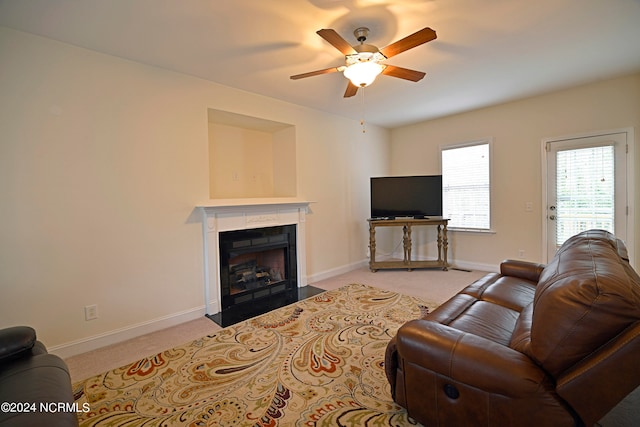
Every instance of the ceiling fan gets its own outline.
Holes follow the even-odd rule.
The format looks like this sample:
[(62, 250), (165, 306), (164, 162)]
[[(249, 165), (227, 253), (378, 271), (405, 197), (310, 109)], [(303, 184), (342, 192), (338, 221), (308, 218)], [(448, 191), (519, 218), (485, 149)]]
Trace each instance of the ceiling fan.
[(319, 70), (291, 76), (293, 80), (341, 71), (349, 81), (344, 97), (350, 97), (355, 95), (360, 87), (365, 87), (372, 83), (379, 74), (386, 75), (416, 82), (424, 77), (426, 73), (409, 69), (381, 63), (386, 59), (430, 41), (436, 39), (436, 32), (428, 27), (422, 29), (381, 49), (373, 45), (365, 44), (369, 31), (367, 27), (359, 27), (353, 33), (360, 44), (352, 46), (333, 29), (321, 29), (316, 33), (345, 55), (346, 65)]

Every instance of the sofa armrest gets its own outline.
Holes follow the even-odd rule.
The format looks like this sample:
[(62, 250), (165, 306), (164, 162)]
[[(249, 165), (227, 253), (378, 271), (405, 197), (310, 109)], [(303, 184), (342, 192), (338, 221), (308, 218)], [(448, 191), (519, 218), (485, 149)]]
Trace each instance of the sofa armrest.
[(0, 330), (0, 363), (4, 363), (10, 360), (20, 357), (23, 353), (32, 349), (36, 341), (36, 334), (33, 328), (25, 326), (17, 326)]
[(528, 356), (515, 350), (482, 337), (467, 333), (436, 322), (424, 320), (415, 320), (407, 323), (398, 330), (396, 342), (398, 355), (406, 362), (413, 364), (447, 377), (453, 380), (488, 392), (516, 398), (529, 397), (539, 392), (541, 388), (551, 387), (550, 379)]
[(504, 260), (500, 266), (500, 273), (504, 276), (510, 276), (524, 279), (537, 283), (541, 274), (546, 265), (542, 264), (517, 260)]
[(4, 412), (0, 411), (0, 426), (22, 427), (31, 426), (78, 426), (78, 420), (77, 413), (72, 410), (64, 410), (40, 411), (40, 403), (57, 405), (64, 403), (68, 409), (74, 402), (74, 398), (70, 376), (66, 363), (59, 357), (53, 354), (38, 354), (32, 357), (22, 357), (3, 367), (0, 377), (0, 402), (17, 402), (34, 404), (38, 407), (37, 411), (12, 412), (8, 411)]
[[(592, 425), (600, 419), (614, 406), (637, 387), (640, 382), (640, 369), (638, 369), (638, 354), (640, 354), (640, 321), (637, 321), (597, 351), (591, 354), (561, 376), (557, 381), (557, 393), (570, 404), (582, 418), (586, 425)], [(585, 390), (599, 390), (593, 393), (585, 393)], [(622, 375), (611, 375), (612, 372), (625, 373)]]

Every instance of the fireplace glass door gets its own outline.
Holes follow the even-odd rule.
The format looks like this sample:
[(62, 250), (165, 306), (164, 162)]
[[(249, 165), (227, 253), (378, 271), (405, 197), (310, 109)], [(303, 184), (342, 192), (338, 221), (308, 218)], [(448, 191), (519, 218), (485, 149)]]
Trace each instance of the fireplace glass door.
[(247, 304), (260, 303), (273, 296), (297, 289), (297, 275), (295, 245), (296, 238), (295, 233), (296, 229), (294, 225), (224, 232), (220, 234), (220, 276), (222, 303), (222, 310)]

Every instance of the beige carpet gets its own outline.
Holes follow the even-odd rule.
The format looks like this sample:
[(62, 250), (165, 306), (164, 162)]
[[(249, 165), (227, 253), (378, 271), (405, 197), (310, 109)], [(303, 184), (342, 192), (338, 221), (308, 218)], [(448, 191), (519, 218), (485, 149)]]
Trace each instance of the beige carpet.
[(167, 350), (95, 376), (74, 385), (79, 404), (88, 403), (91, 411), (79, 414), (81, 426), (162, 426), (173, 425), (196, 426), (304, 426), (325, 425), (329, 426), (412, 425), (405, 411), (391, 400), (388, 384), (384, 372), (384, 354), (387, 343), (401, 325), (435, 308), (436, 304), (395, 292), (358, 284), (352, 284), (282, 308), (224, 329), (181, 346)]

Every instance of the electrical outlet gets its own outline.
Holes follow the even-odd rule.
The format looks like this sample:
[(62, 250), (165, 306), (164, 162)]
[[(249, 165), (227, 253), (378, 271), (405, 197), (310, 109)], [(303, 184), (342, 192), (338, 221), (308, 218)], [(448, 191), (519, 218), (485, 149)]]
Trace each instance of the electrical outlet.
[(85, 313), (85, 319), (86, 321), (93, 320), (98, 318), (97, 305), (90, 305), (84, 307)]
[(520, 259), (524, 259), (525, 257), (525, 250), (521, 249), (518, 251), (518, 255)]

